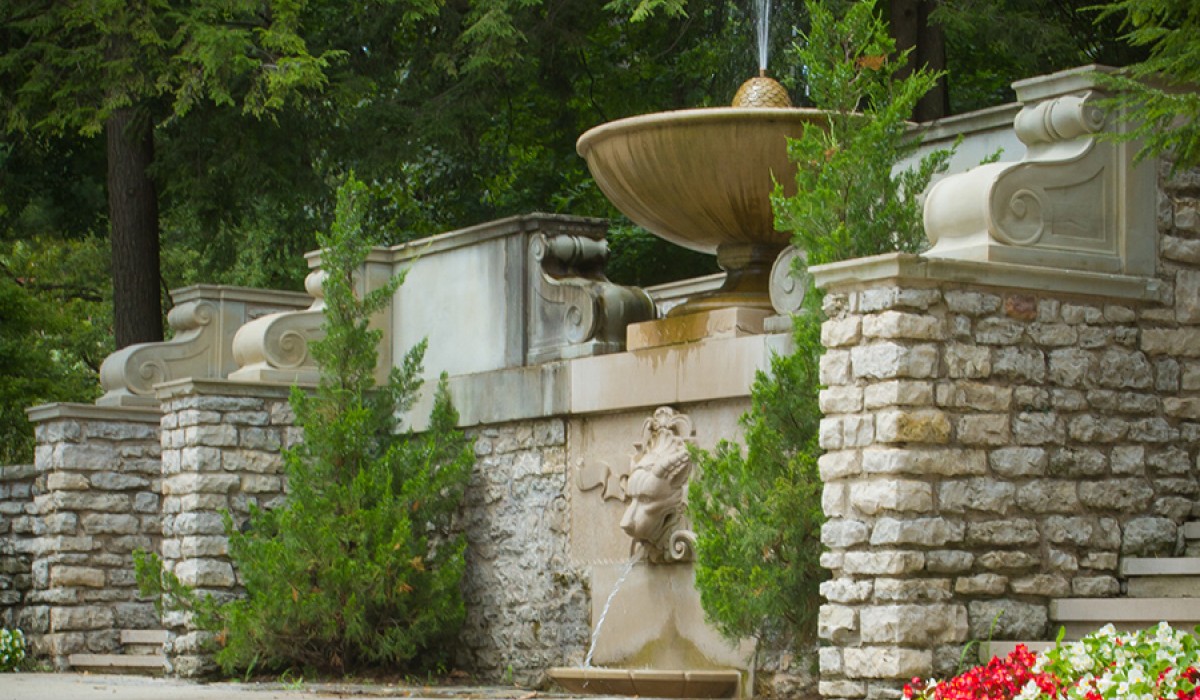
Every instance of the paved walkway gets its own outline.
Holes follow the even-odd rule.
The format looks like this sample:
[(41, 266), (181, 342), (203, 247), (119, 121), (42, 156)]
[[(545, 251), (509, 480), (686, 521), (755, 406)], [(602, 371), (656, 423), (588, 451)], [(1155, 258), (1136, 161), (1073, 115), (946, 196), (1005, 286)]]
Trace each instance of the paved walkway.
[(322, 698), (400, 698), (442, 700), (499, 700), (568, 699), (569, 695), (534, 692), (515, 688), (435, 687), (359, 684), (313, 684), (301, 683), (293, 687), (278, 683), (197, 683), (178, 680), (116, 675), (65, 673), (0, 673), (0, 700), (316, 700)]

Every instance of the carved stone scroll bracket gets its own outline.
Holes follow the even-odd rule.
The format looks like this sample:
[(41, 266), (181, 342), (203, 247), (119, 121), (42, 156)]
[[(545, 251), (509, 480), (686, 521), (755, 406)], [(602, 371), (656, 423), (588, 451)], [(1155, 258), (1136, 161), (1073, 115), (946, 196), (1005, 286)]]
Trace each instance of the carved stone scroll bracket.
[(645, 421), (641, 442), (635, 443), (635, 453), (630, 462), (630, 470), (624, 485), (626, 507), (619, 526), (633, 539), (632, 550), (644, 552), (647, 561), (654, 563), (690, 562), (695, 556), (695, 534), (691, 532), (684, 516), (684, 498), (692, 467), (688, 445), (694, 441), (692, 424), (689, 417), (669, 407), (660, 407)]
[(652, 299), (642, 289), (613, 284), (604, 276), (603, 269), (607, 256), (607, 244), (602, 238), (576, 233), (554, 233), (538, 232), (531, 237), (528, 250), (532, 261), (529, 300), (529, 343), (526, 359), (527, 364), (624, 351), (626, 325), (655, 318), (655, 308)]
[(100, 370), (100, 382), (105, 392), (95, 403), (104, 406), (158, 406), (152, 386), (165, 381), (183, 378), (223, 378), (237, 367), (232, 350), (234, 336), (243, 324), (264, 314), (303, 307), (308, 297), (294, 293), (212, 285), (196, 285), (171, 292), (176, 304), (168, 314), (168, 323), (176, 334), (167, 341), (131, 345), (115, 352), (105, 359)]
[(1026, 88), (1039, 99), (1029, 100), (1014, 121), (1014, 131), (1028, 149), (1022, 161), (987, 164), (937, 182), (928, 192), (924, 206), (925, 230), (933, 246), (924, 256), (1137, 276), (1153, 275), (1155, 262), (1154, 163), (1134, 163), (1137, 143), (1118, 143), (1099, 138), (1100, 131), (1125, 129), (1125, 114), (1106, 114), (1098, 104), (1104, 95), (1091, 88), (1088, 73), (1099, 69), (1093, 67), (1057, 76), (1067, 94), (1055, 93), (1053, 83)]
[(305, 288), (314, 301), (308, 309), (273, 314), (257, 319), (241, 328), (233, 340), (233, 354), (239, 368), (229, 375), (229, 379), (251, 382), (296, 384), (315, 387), (319, 378), (318, 368), (310, 352), (310, 343), (323, 337), (322, 325), (324, 318), (323, 284), (326, 273), (315, 269), (305, 278)]
[(807, 291), (811, 283), (811, 278), (803, 268), (806, 252), (793, 246), (788, 246), (780, 254), (773, 265), (770, 276), (769, 291), (771, 303), (777, 313), (785, 316), (798, 313), (802, 307)]

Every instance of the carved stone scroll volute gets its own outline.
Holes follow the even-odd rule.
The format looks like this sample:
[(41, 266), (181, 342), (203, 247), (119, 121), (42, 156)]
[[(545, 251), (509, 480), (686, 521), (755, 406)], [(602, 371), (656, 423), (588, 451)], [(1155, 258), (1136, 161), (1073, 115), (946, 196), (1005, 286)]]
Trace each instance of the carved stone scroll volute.
[(654, 319), (654, 303), (642, 289), (612, 284), (602, 272), (609, 251), (603, 238), (583, 232), (543, 232), (534, 233), (529, 242), (532, 275), (529, 314), (530, 318), (528, 364), (624, 351), (626, 326), (631, 323)]

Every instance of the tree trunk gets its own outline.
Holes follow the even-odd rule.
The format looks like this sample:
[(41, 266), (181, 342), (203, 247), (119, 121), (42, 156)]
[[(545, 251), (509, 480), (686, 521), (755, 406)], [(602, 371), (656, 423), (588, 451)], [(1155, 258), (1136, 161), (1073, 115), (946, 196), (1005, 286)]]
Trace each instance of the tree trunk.
[[(937, 0), (889, 0), (889, 18), (891, 35), (895, 39), (897, 51), (901, 52), (910, 49), (907, 66), (898, 73), (898, 77), (903, 78), (919, 67), (925, 67), (932, 71), (944, 71), (946, 64), (944, 32), (941, 27), (930, 23), (929, 16), (936, 7)], [(945, 75), (938, 80), (935, 87), (920, 100), (914, 110), (912, 117), (917, 122), (929, 121), (945, 116), (950, 112)]]
[(140, 118), (130, 106), (115, 111), (106, 122), (108, 203), (111, 229), (111, 261), (113, 282), (114, 326), (116, 347), (121, 348), (134, 343), (163, 340), (160, 282), (159, 229), (156, 189), (148, 173), (154, 157), (153, 125), (147, 118)]

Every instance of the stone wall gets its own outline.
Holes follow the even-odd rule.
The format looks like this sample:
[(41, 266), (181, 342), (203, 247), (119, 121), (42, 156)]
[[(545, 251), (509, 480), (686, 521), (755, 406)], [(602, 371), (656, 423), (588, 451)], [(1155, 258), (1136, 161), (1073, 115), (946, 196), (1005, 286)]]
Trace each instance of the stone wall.
[(118, 630), (156, 627), (157, 621), (152, 603), (138, 598), (132, 567), (133, 550), (155, 550), (160, 533), (158, 412), (153, 410), (96, 407), (88, 405), (56, 404), (31, 410), (38, 442), (35, 457), (36, 478), (33, 493), (32, 587), (18, 621), (27, 634), (32, 632), (35, 654), (51, 656), (56, 666), (65, 667), (68, 654), (83, 652), (112, 652), (118, 647)]
[(36, 472), (33, 464), (0, 466), (0, 627), (13, 628), (18, 626), (18, 616), (26, 595), (32, 587), (31, 567), (32, 563), (32, 545), (34, 530), (33, 485)]
[(581, 663), (588, 645), (590, 598), (583, 572), (571, 565), (568, 553), (569, 509), (565, 419), (553, 418), (472, 429), (477, 460), (466, 498), (463, 522), (468, 536), (467, 567), (463, 589), (468, 615), (461, 637), (460, 664), (490, 682), (514, 680), (524, 684), (539, 684), (547, 667)]
[(892, 256), (875, 266), (892, 270), (828, 285), (821, 398), (825, 524), (823, 562), (833, 576), (824, 586), (819, 635), (832, 645), (821, 649), (821, 694), (826, 697), (872, 697), (895, 690), (912, 675), (944, 677), (954, 671), (968, 639), (1045, 639), (1054, 632), (1047, 608), (1051, 598), (1117, 596), (1119, 556), (1171, 554), (1179, 547), (1178, 526), (1193, 515), (1200, 430), (1200, 222), (1197, 211), (1200, 177), (1193, 173), (1163, 182), (1160, 210), (1159, 301), (1110, 298), (1111, 288), (1099, 283), (1088, 297), (1044, 291), (964, 283), (917, 256)]
[[(230, 559), (223, 514), (228, 512), (237, 525), (244, 521), (252, 503), (266, 508), (278, 503), (284, 494), (280, 449), (299, 438), (285, 388), (236, 384), (218, 381), (182, 381), (161, 387), (162, 411), (162, 556), (165, 568), (202, 594), (223, 598), (239, 594), (240, 585)], [(211, 670), (211, 660), (202, 650), (208, 634), (192, 628), (185, 613), (167, 612), (162, 622), (170, 633), (166, 651), (174, 674), (192, 676)]]

